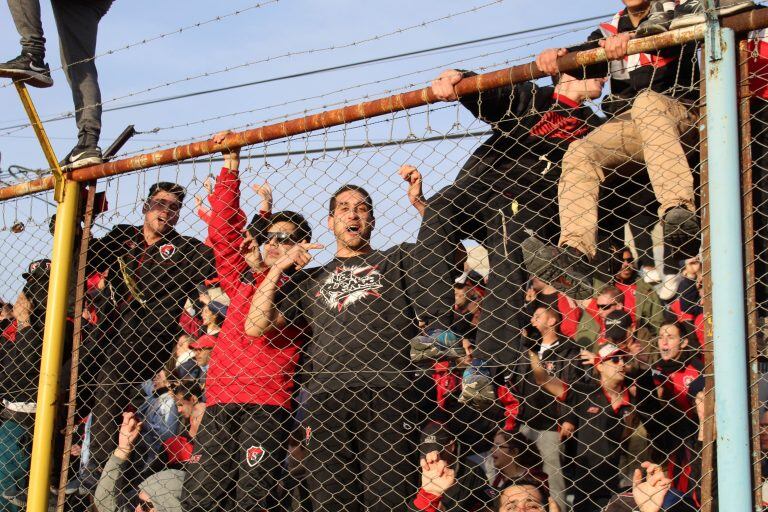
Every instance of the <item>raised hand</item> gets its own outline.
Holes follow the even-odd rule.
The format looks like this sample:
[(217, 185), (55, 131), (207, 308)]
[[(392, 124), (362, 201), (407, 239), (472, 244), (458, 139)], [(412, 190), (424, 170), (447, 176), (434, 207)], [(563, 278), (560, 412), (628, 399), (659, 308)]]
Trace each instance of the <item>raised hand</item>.
[(132, 412), (123, 412), (123, 420), (119, 432), (118, 443), (118, 447), (115, 453), (116, 456), (125, 460), (129, 458), (131, 452), (140, 433), (142, 422), (138, 421), (135, 414)]
[(635, 502), (641, 512), (660, 512), (665, 497), (672, 484), (671, 480), (665, 476), (664, 472), (660, 466), (647, 461), (640, 464), (646, 471), (646, 477), (644, 481), (641, 469), (635, 469), (633, 476), (633, 484), (632, 491)]
[(455, 484), (455, 471), (449, 467), (447, 463), (439, 458), (439, 454), (436, 450), (427, 454), (420, 461), (422, 473), (422, 489), (430, 494), (437, 496), (441, 496), (451, 487)]
[(303, 268), (313, 259), (309, 251), (311, 250), (315, 250), (324, 248), (324, 245), (315, 243), (298, 243), (293, 246), (279, 259), (275, 262), (274, 267), (278, 268), (280, 271), (284, 272), (292, 267), (298, 270)]
[(548, 75), (555, 75), (559, 74), (559, 70), (557, 62), (557, 59), (567, 54), (569, 52), (564, 48), (553, 48), (542, 51), (536, 58), (536, 64), (539, 70)]
[(260, 211), (265, 212), (271, 213), (272, 209), (273, 201), (273, 191), (271, 185), (265, 181), (262, 185), (256, 184), (251, 186), (252, 189), (261, 199)]
[(463, 75), (460, 71), (452, 69), (443, 71), (431, 84), (431, 89), (434, 95), (439, 99), (443, 101), (454, 101), (458, 99), (455, 91), (455, 85), (462, 80)]

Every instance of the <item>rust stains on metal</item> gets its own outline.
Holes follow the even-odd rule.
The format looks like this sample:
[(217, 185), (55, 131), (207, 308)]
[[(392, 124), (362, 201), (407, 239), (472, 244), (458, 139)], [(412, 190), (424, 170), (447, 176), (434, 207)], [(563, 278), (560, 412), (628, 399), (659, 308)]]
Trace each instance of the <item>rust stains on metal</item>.
[[(215, 153), (228, 148), (232, 149), (287, 137), (438, 102), (429, 87), (304, 117), (232, 134), (218, 145), (208, 141), (193, 143), (157, 152), (79, 169), (69, 173), (69, 178), (79, 182), (84, 182), (157, 166), (170, 164)], [(464, 79), (456, 87), (457, 95), (462, 96), (546, 76), (532, 62)], [(697, 25), (629, 42), (629, 54), (652, 51), (704, 38), (705, 25)], [(768, 26), (768, 8), (734, 15), (723, 19), (722, 25), (739, 33)], [(563, 56), (558, 61), (559, 69), (565, 72), (607, 60), (602, 47)], [(47, 177), (16, 185), (0, 188), (0, 201), (53, 189), (53, 178)]]

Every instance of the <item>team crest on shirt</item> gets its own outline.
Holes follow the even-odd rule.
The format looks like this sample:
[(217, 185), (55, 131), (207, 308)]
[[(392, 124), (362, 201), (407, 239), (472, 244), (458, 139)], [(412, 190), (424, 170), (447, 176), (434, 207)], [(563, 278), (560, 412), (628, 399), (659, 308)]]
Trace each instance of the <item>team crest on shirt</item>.
[(358, 266), (350, 267), (342, 266), (336, 268), (321, 285), (317, 294), (323, 301), (329, 309), (335, 309), (340, 312), (350, 305), (366, 297), (380, 297), (378, 290), (382, 288), (382, 277), (377, 266)]
[(690, 386), (694, 379), (695, 378), (689, 375), (686, 375), (683, 379), (683, 384), (686, 390), (689, 389)]
[(254, 467), (262, 461), (265, 456), (266, 452), (261, 446), (252, 446), (246, 450), (246, 461), (250, 467)]
[(159, 249), (160, 255), (166, 260), (172, 257), (176, 250), (175, 246), (172, 244), (163, 244)]

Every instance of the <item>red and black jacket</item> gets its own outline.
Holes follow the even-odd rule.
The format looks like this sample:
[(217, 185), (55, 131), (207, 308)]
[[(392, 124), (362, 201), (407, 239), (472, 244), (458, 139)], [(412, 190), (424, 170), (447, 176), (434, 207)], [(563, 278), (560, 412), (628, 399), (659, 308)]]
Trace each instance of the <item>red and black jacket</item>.
[[(650, 90), (676, 98), (694, 101), (698, 98), (699, 71), (697, 55), (699, 43), (692, 42), (682, 45), (663, 49), (653, 52), (630, 55), (619, 61), (604, 62), (569, 71), (571, 75), (578, 77), (594, 78), (610, 76), (610, 86), (611, 94), (602, 101), (601, 107), (604, 112), (616, 115), (628, 109), (636, 96), (645, 90)], [(634, 32), (636, 28), (630, 20), (627, 9), (623, 9), (613, 17), (610, 22), (603, 23), (591, 33), (586, 43), (568, 48), (569, 52), (598, 48), (598, 40), (620, 33)]]

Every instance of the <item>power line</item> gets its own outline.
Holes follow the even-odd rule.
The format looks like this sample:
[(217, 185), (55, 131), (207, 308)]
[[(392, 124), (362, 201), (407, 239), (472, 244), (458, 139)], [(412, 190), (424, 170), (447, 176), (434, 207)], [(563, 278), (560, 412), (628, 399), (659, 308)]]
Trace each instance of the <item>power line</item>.
[[(261, 59), (202, 73), (154, 85), (142, 90), (132, 92), (100, 102), (102, 105), (157, 89), (200, 78), (228, 72), (266, 62), (273, 62), (280, 59), (304, 55), (310, 55), (322, 52), (328, 52), (348, 48), (402, 34), (411, 30), (423, 28), (429, 25), (467, 14), (476, 12), (480, 10), (500, 3), (505, 0), (489, 0), (487, 3), (460, 11), (454, 12), (405, 27), (401, 27), (382, 34), (376, 34), (366, 38), (339, 44), (334, 44), (319, 48), (314, 48), (297, 51), (291, 51), (278, 55), (269, 56)], [(73, 117), (74, 113), (70, 112), (59, 118), (58, 116), (52, 119), (59, 120)], [(27, 123), (18, 127), (31, 126)]]
[[(223, 87), (208, 89), (177, 95), (147, 100), (139, 102), (107, 108), (102, 111), (107, 112), (122, 110), (172, 101), (214, 93), (222, 92), (241, 88), (308, 76), (340, 70), (407, 57), (424, 54), (435, 51), (459, 47), (501, 39), (514, 36), (527, 34), (550, 29), (564, 27), (580, 23), (599, 20), (607, 18), (609, 14), (597, 16), (518, 31), (438, 46), (371, 59), (296, 73), (255, 81), (247, 82)], [(56, 117), (45, 119), (44, 123), (56, 122), (74, 117), (73, 112)], [(24, 123), (0, 128), (0, 130), (9, 130), (28, 127), (30, 123)]]

